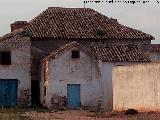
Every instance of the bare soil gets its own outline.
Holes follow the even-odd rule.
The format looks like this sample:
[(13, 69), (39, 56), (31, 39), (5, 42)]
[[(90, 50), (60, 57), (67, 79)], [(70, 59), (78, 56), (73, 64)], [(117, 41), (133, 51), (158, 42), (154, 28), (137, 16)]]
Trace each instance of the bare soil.
[(85, 110), (75, 110), (57, 111), (59, 112), (45, 110), (43, 109), (17, 109), (12, 108), (8, 109), (0, 109), (0, 120), (160, 120), (160, 112), (146, 112), (142, 113), (142, 112), (135, 115), (125, 115), (125, 113), (123, 112), (92, 112)]
[(124, 113), (122, 112), (116, 113), (118, 112), (109, 112), (111, 113), (105, 112), (92, 112), (81, 110), (68, 110), (66, 111), (50, 112), (46, 112), (42, 111), (40, 112), (34, 111), (30, 111), (25, 113), (24, 116), (28, 117), (34, 120), (160, 120), (160, 113), (158, 112), (141, 113), (140, 113), (136, 115), (124, 115)]

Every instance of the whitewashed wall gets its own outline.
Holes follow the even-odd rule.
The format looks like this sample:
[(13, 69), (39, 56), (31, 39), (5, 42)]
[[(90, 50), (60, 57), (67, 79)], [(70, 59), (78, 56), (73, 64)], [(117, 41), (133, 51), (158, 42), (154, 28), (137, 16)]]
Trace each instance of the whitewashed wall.
[[(47, 95), (45, 98), (41, 97), (41, 101), (42, 103), (44, 98), (45, 100), (45, 105), (48, 107), (50, 107), (51, 99), (54, 94), (61, 96), (66, 96), (67, 98), (67, 84), (80, 84), (81, 86), (81, 105), (86, 106), (94, 107), (98, 105), (98, 100), (103, 98), (102, 86), (100, 80), (101, 76), (100, 75), (100, 70), (98, 65), (98, 61), (94, 58), (90, 56), (86, 53), (82, 51), (80, 51), (80, 59), (75, 60), (71, 59), (71, 50), (74, 50), (78, 48), (71, 48), (73, 49), (69, 50), (58, 56), (54, 59), (49, 60), (48, 67), (48, 81), (45, 83), (47, 87)], [(42, 97), (43, 95), (43, 89), (42, 91)], [(42, 73), (44, 72), (42, 69)], [(42, 86), (44, 85), (43, 83)]]
[(135, 65), (119, 67), (115, 67), (113, 70), (113, 109), (116, 110), (123, 110), (133, 108), (142, 111), (155, 111), (160, 110), (160, 63), (156, 62), (158, 63), (150, 63)]
[(101, 66), (101, 70), (102, 78), (101, 78), (104, 90), (104, 103), (103, 107), (104, 105), (104, 110), (107, 111), (112, 111), (113, 109), (113, 95), (112, 80), (112, 73), (113, 67), (118, 66), (126, 66), (131, 64), (135, 64), (137, 63), (122, 62), (115, 62), (117, 63), (111, 62), (103, 62)]

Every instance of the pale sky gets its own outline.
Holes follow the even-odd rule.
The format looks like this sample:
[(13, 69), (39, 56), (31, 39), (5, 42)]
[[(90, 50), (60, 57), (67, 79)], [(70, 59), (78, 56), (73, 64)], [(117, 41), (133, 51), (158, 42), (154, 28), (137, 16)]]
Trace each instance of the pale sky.
[[(132, 4), (118, 3), (108, 4), (110, 3), (88, 3), (87, 2), (86, 7), (91, 8), (111, 18), (111, 17), (117, 19), (119, 23), (142, 31), (152, 35), (157, 39), (151, 42), (154, 43), (160, 43), (160, 3), (155, 2), (158, 0), (150, 0), (150, 3), (143, 4), (143, 3)], [(49, 7), (76, 7), (80, 8), (84, 7), (84, 5), (83, 0), (0, 0), (0, 36), (10, 32), (10, 24), (14, 22), (15, 21), (21, 20), (25, 20), (29, 21), (30, 20)]]

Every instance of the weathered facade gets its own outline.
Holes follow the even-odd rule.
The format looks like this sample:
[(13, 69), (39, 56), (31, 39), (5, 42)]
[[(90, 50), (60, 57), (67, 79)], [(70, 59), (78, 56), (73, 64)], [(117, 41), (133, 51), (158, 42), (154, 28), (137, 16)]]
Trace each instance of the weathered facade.
[[(100, 47), (87, 48), (81, 44), (76, 42), (72, 42), (60, 48), (46, 57), (42, 61), (42, 69), (41, 94), (41, 103), (45, 106), (52, 108), (54, 106), (52, 101), (55, 96), (58, 96), (62, 98), (66, 98), (66, 103), (69, 103), (68, 107), (74, 107), (74, 102), (78, 101), (81, 103), (75, 107), (83, 106), (92, 107), (97, 107), (105, 109), (106, 111), (110, 111), (113, 109), (112, 104), (113, 99), (112, 98), (112, 71), (113, 67), (121, 65), (125, 66), (131, 64), (136, 64), (139, 62), (147, 62), (148, 60), (144, 58), (144, 56), (138, 51), (136, 47), (132, 46), (109, 46), (104, 48)], [(75, 86), (79, 85), (80, 89), (78, 93), (79, 93), (79, 97), (70, 100), (70, 93), (69, 89), (70, 85)], [(79, 58), (73, 59), (72, 56), (72, 51), (76, 51), (80, 51), (80, 55)], [(108, 57), (113, 52), (117, 53), (113, 57)], [(124, 60), (129, 62), (121, 62)], [(74, 93), (74, 89), (73, 91), (70, 92)], [(71, 105), (69, 104), (71, 101)]]
[[(10, 81), (5, 79), (14, 79), (16, 86), (14, 86), (15, 100), (19, 103), (19, 99), (22, 99), (23, 104), (30, 105), (39, 105), (41, 103), (49, 107), (53, 96), (58, 95), (66, 96), (66, 86), (71, 83), (71, 89), (76, 83), (83, 87), (80, 99), (81, 105), (88, 106), (88, 105), (97, 106), (97, 101), (99, 101), (99, 96), (108, 100), (111, 99), (112, 92), (107, 90), (111, 90), (111, 73), (113, 65), (117, 62), (120, 62), (126, 65), (136, 62), (145, 62), (147, 61), (139, 51), (131, 47), (114, 47), (120, 45), (149, 45), (154, 37), (150, 35), (134, 29), (125, 26), (118, 23), (116, 19), (109, 18), (89, 8), (49, 8), (43, 12), (32, 20), (28, 22), (24, 21), (18, 21), (12, 24), (11, 25), (11, 32), (5, 35), (0, 38), (0, 51), (4, 57), (7, 56), (7, 57), (11, 56), (11, 64), (7, 65), (0, 65), (0, 69), (1, 79), (3, 79), (2, 83)], [(44, 70), (44, 65), (40, 66), (41, 60), (63, 46), (74, 41), (81, 44), (80, 46), (85, 46), (88, 48), (93, 48), (89, 50), (95, 53), (90, 54), (80, 49), (80, 60), (70, 60), (70, 53), (72, 48), (57, 57), (57, 58), (50, 59), (44, 63), (48, 68)], [(106, 104), (107, 108), (111, 109), (111, 104), (109, 105), (103, 101), (103, 104)], [(106, 81), (110, 82), (104, 82), (109, 87), (102, 86), (103, 82), (99, 81)], [(110, 74), (107, 79), (105, 79), (105, 74)], [(110, 97), (104, 98), (105, 94), (109, 94)], [(43, 74), (47, 74), (48, 75), (45, 79)], [(102, 67), (106, 64), (107, 69)], [(45, 92), (48, 97), (44, 97)], [(102, 91), (101, 87), (105, 87)], [(101, 50), (105, 52), (98, 52)], [(47, 71), (43, 73), (42, 70)], [(1, 84), (3, 88), (5, 85)], [(45, 81), (51, 82), (50, 84)], [(73, 48), (77, 50), (77, 47)], [(60, 88), (57, 88), (58, 84)], [(103, 91), (109, 91), (106, 93)], [(86, 96), (92, 96), (91, 98)], [(96, 47), (101, 47), (97, 49)]]
[(159, 75), (160, 70), (160, 66), (159, 62), (154, 62), (156, 63), (147, 63), (135, 65), (127, 66), (118, 66), (113, 68), (113, 110), (118, 111), (129, 109), (135, 109), (141, 111), (159, 111), (160, 109), (160, 95), (159, 91), (160, 87), (160, 73)]
[[(10, 83), (9, 79), (10, 80), (15, 80), (16, 84), (15, 88), (14, 88), (13, 87), (13, 91), (8, 91), (4, 89), (3, 90), (3, 86), (1, 86), (2, 93), (4, 92), (3, 96), (0, 97), (2, 97), (1, 100), (1, 105), (5, 102), (4, 106), (10, 105), (12, 102), (13, 106), (15, 104), (26, 106), (27, 106), (31, 104), (31, 81), (31, 49), (30, 51), (31, 45), (30, 39), (29, 37), (17, 36), (16, 37), (5, 40), (0, 42), (0, 50), (1, 52), (6, 51), (10, 52), (11, 61), (12, 62), (8, 65), (1, 63), (0, 68), (0, 81), (3, 80), (8, 80), (8, 85), (6, 85), (6, 87), (10, 87), (10, 89), (12, 89), (12, 82), (11, 85), (11, 86), (8, 86)], [(8, 100), (7, 96), (8, 94), (13, 95), (11, 96), (15, 99), (9, 98), (10, 102), (5, 101), (6, 97)], [(15, 89), (18, 91), (14, 91), (14, 89)], [(4, 98), (4, 101), (2, 101), (3, 100)], [(2, 82), (1, 84), (3, 84)], [(15, 98), (16, 96), (16, 100)], [(2, 59), (2, 56), (1, 57)], [(7, 59), (6, 60), (7, 62)]]
[[(69, 104), (68, 107), (78, 107), (82, 106), (93, 107), (97, 107), (103, 103), (103, 95), (101, 79), (100, 70), (98, 66), (98, 60), (92, 55), (88, 53), (76, 44), (76, 45), (70, 48), (64, 48), (68, 50), (60, 51), (58, 51), (55, 56), (51, 56), (47, 59), (43, 61), (43, 66), (42, 73), (42, 86), (44, 86), (40, 88), (46, 88), (45, 92), (47, 93), (42, 92), (42, 100), (41, 100), (44, 105), (48, 107), (53, 107), (51, 99), (55, 96), (58, 95), (58, 96), (67, 98), (66, 102)], [(70, 85), (74, 86), (79, 85), (80, 89), (78, 98), (74, 98), (81, 103), (74, 104), (74, 100), (71, 100), (73, 99), (68, 97), (73, 97), (73, 96), (69, 94), (74, 94), (74, 90), (76, 92), (76, 88), (73, 89), (73, 91), (69, 91), (69, 89)], [(79, 58), (72, 58), (72, 51), (77, 51), (77, 49), (80, 53), (79, 54)]]
[(104, 100), (103, 107), (105, 111), (112, 111), (113, 109), (113, 90), (112, 75), (112, 71), (114, 67), (119, 66), (127, 66), (131, 64), (137, 64), (137, 62), (102, 62), (101, 67), (101, 81), (103, 84), (102, 83), (103, 87), (104, 97), (103, 102)]

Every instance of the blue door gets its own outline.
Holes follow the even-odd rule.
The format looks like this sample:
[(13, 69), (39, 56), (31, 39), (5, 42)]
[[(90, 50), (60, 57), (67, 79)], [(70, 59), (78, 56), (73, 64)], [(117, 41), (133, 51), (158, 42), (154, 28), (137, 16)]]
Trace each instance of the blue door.
[(17, 100), (17, 80), (11, 79), (7, 79), (3, 80), (5, 79), (0, 79), (0, 106), (7, 107), (9, 107), (16, 106)]
[(5, 94), (5, 81), (4, 80), (0, 80), (0, 106), (3, 106), (5, 103), (5, 96), (4, 98)]
[(68, 84), (67, 87), (67, 106), (70, 108), (75, 108), (80, 107), (80, 84)]

